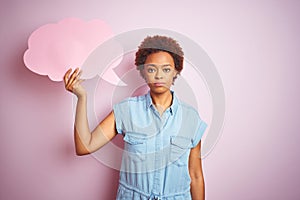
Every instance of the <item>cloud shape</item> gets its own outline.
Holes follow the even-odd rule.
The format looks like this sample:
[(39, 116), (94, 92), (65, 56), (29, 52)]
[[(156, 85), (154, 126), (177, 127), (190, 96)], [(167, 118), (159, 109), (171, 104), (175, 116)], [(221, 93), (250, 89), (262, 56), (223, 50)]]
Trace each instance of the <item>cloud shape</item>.
[[(48, 75), (51, 80), (56, 81), (62, 81), (64, 73), (70, 68), (74, 69), (77, 67), (81, 68), (85, 61), (94, 50), (106, 40), (112, 37), (112, 30), (103, 20), (97, 20), (85, 21), (75, 18), (68, 18), (53, 24), (47, 24), (34, 31), (29, 38), (28, 43), (28, 48), (24, 54), (24, 62), (27, 68), (36, 73), (42, 75)], [(104, 66), (93, 66), (95, 67), (83, 69), (88, 73), (87, 78), (91, 78), (99, 73), (103, 73), (98, 69)], [(119, 53), (123, 52), (121, 46), (116, 43), (114, 49), (118, 49)], [(121, 61), (120, 57), (118, 62), (112, 62), (114, 66), (109, 66), (110, 70)], [(110, 82), (114, 82), (118, 80), (115, 76)]]

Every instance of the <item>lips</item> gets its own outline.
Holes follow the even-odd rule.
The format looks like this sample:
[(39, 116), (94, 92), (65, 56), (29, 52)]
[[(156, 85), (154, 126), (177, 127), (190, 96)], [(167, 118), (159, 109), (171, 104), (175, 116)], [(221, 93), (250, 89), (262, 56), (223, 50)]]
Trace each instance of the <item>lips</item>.
[(155, 86), (158, 87), (164, 86), (166, 84), (162, 82), (156, 82), (152, 84)]

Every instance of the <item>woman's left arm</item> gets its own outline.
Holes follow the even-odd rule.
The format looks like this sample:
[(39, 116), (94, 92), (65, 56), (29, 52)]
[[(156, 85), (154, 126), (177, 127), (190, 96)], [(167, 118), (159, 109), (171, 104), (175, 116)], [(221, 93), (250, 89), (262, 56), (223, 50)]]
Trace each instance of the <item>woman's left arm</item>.
[(189, 157), (189, 172), (191, 179), (191, 189), (190, 189), (192, 197), (193, 200), (204, 200), (205, 198), (205, 187), (203, 174), (202, 170), (201, 155), (201, 140), (196, 147), (192, 148)]

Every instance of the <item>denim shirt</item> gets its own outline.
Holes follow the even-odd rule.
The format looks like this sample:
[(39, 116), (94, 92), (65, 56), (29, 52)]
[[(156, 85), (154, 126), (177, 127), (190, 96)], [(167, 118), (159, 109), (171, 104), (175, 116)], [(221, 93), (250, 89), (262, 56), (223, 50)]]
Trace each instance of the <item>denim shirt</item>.
[(197, 111), (192, 107), (182, 102), (178, 99), (173, 91), (171, 91), (173, 97), (171, 105), (161, 116), (152, 103), (150, 92), (141, 96), (127, 98), (114, 106), (113, 108), (116, 124), (116, 128), (118, 133), (123, 135), (124, 143), (125, 141), (120, 173), (119, 186), (117, 196), (117, 200), (147, 200), (151, 199), (156, 200), (187, 200), (191, 199), (190, 188), (190, 178), (188, 168), (188, 161), (191, 148), (195, 147), (199, 143), (207, 125), (200, 117)]

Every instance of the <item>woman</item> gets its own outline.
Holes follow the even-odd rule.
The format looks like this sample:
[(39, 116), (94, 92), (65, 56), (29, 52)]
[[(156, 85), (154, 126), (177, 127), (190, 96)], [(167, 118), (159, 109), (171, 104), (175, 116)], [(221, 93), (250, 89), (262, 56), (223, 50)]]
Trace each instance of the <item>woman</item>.
[(195, 109), (179, 100), (170, 88), (183, 67), (183, 53), (181, 47), (174, 39), (163, 36), (146, 37), (141, 44), (136, 54), (135, 64), (148, 85), (150, 89), (147, 94), (141, 96), (128, 98), (115, 105), (109, 115), (91, 132), (88, 125), (87, 112), (87, 95), (85, 90), (81, 85), (82, 79), (80, 79), (81, 72), (77, 68), (71, 75), (71, 69), (66, 72), (64, 79), (66, 89), (75, 94), (78, 98), (76, 111), (74, 131), (76, 152), (78, 156), (91, 153), (97, 150), (107, 143), (118, 134), (122, 134), (125, 142), (122, 161), (117, 199), (154, 199), (171, 200), (175, 199), (186, 200), (190, 199), (197, 200), (204, 200), (204, 181), (200, 156), (201, 144), (201, 138), (207, 126), (201, 119)]

